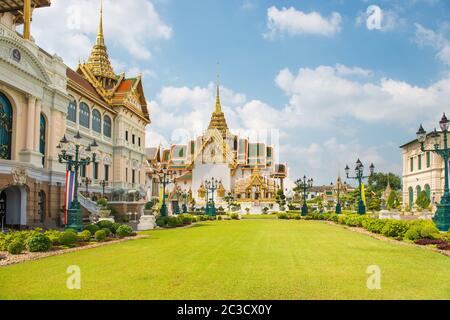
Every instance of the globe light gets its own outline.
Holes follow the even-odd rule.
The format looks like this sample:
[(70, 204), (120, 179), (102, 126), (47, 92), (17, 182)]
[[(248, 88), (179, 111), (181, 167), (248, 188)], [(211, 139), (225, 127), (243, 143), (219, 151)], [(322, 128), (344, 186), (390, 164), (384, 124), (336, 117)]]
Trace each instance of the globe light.
[(420, 127), (416, 134), (417, 136), (418, 141), (422, 144), (426, 141), (426, 132), (421, 124)]
[(370, 170), (370, 174), (373, 175), (375, 171), (375, 167), (373, 163), (372, 163), (369, 168)]
[(346, 165), (345, 170), (347, 178), (348, 178), (350, 173), (350, 169), (348, 165)]
[(445, 114), (446, 113), (444, 113), (442, 118), (440, 122), (440, 127), (442, 131), (447, 131), (449, 126), (449, 122)]

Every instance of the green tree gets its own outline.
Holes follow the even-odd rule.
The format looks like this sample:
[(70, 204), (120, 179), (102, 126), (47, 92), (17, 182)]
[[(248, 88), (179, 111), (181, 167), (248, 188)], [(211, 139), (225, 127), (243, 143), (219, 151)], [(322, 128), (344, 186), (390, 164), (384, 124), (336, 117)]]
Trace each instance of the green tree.
[(280, 206), (280, 210), (283, 211), (285, 210), (286, 201), (286, 197), (282, 189), (279, 189), (277, 192), (276, 197), (276, 201), (279, 206)]
[(382, 192), (386, 190), (388, 183), (388, 181), (390, 185), (393, 190), (401, 190), (401, 178), (398, 176), (392, 173), (374, 173), (369, 179), (368, 181), (370, 186), (374, 192)]
[(371, 197), (368, 203), (368, 209), (372, 211), (380, 211), (381, 207), (381, 199), (377, 196), (376, 195)]
[(422, 191), (419, 195), (416, 201), (417, 206), (422, 209), (426, 209), (430, 206), (431, 202), (426, 192), (427, 191)]
[(399, 203), (398, 197), (396, 191), (392, 190), (388, 197), (387, 202), (387, 207), (388, 209), (392, 209), (398, 207)]
[(227, 207), (229, 212), (231, 211), (231, 208), (235, 200), (235, 199), (231, 192), (229, 192), (224, 198), (225, 202), (227, 203)]

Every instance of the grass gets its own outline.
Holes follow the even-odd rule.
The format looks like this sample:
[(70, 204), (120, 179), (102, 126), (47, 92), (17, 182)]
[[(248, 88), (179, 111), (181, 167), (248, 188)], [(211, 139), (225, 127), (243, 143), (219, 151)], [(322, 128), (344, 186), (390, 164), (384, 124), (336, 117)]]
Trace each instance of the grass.
[(244, 214), (246, 215), (241, 215), (242, 219), (258, 219), (262, 220), (273, 219), (277, 219), (277, 215), (275, 214)]
[[(9, 299), (450, 299), (450, 258), (428, 250), (380, 241), (361, 234), (321, 222), (273, 220), (232, 221), (208, 222), (191, 228), (155, 231), (149, 232), (150, 238), (121, 243), (7, 267), (0, 268), (0, 300)], [(66, 289), (67, 267), (77, 264), (81, 269), (81, 290), (70, 290)], [(366, 284), (369, 276), (366, 272), (369, 265), (377, 265), (382, 269), (381, 290), (368, 290)]]

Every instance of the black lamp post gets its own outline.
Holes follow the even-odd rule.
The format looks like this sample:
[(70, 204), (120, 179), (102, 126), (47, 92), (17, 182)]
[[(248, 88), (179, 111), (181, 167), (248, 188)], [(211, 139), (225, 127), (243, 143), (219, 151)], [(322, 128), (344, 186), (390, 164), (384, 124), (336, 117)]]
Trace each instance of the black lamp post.
[(311, 189), (313, 186), (313, 179), (307, 179), (306, 175), (305, 177), (304, 175), (303, 179), (298, 179), (295, 183), (299, 189), (303, 190), (303, 200), (302, 213), (301, 211), (302, 216), (306, 216), (308, 213), (307, 199), (306, 194), (307, 190)]
[(68, 151), (68, 147), (71, 143), (67, 139), (65, 135), (60, 142), (59, 148), (62, 152), (58, 155), (60, 164), (66, 164), (68, 170), (74, 170), (75, 175), (74, 188), (74, 197), (69, 210), (67, 210), (68, 214), (68, 220), (66, 226), (66, 228), (74, 229), (80, 232), (83, 228), (82, 215), (80, 208), (80, 204), (78, 200), (78, 174), (81, 166), (86, 166), (92, 163), (96, 162), (96, 155), (95, 150), (99, 147), (95, 139), (84, 151), (87, 155), (86, 159), (81, 159), (82, 147), (79, 142), (82, 138), (79, 132), (74, 136), (75, 159), (67, 153)]
[(431, 135), (432, 141), (434, 148), (426, 150), (424, 145), (428, 135), (421, 125), (417, 134), (418, 141), (421, 145), (421, 152), (433, 152), (439, 155), (444, 160), (444, 172), (445, 176), (444, 189), (444, 193), (439, 204), (437, 204), (437, 210), (433, 219), (440, 231), (448, 231), (450, 227), (450, 201), (449, 178), (449, 165), (450, 149), (448, 146), (448, 137), (447, 135), (449, 127), (449, 122), (444, 112), (444, 114), (439, 124), (443, 134), (444, 144), (441, 148), (440, 136), (436, 129), (434, 131)]
[(100, 182), (100, 186), (102, 187), (102, 198), (105, 198), (105, 189), (108, 184), (108, 181), (104, 180)]
[(182, 193), (180, 188), (178, 187), (175, 188), (176, 200), (177, 198), (176, 204), (174, 208), (174, 213), (175, 215), (179, 215), (180, 214), (180, 210), (179, 201), (181, 194)]
[(362, 191), (362, 187), (363, 179), (370, 178), (368, 177), (372, 176), (375, 170), (375, 167), (372, 163), (369, 168), (370, 172), (370, 176), (364, 176), (364, 166), (360, 160), (359, 158), (356, 163), (355, 172), (355, 176), (350, 178), (349, 173), (350, 175), (350, 169), (348, 165), (346, 166), (345, 170), (347, 179), (354, 179), (358, 181), (359, 185), (359, 193), (358, 210), (358, 214), (363, 215), (366, 213), (366, 208), (363, 199)]
[(206, 214), (210, 216), (216, 216), (216, 209), (214, 199), (214, 194), (215, 192), (218, 188), (219, 182), (214, 178), (213, 177), (210, 181), (208, 180), (205, 181), (205, 189), (211, 192), (211, 200), (210, 204), (208, 201), (208, 197), (207, 196), (207, 201)]
[(166, 203), (166, 194), (165, 189), (166, 191), (166, 186), (171, 183), (170, 179), (168, 177), (168, 171), (166, 167), (164, 165), (163, 167), (159, 173), (159, 177), (160, 181), (163, 185), (163, 201), (162, 205), (160, 209), (160, 216), (163, 217), (167, 217), (168, 215), (168, 211)]
[(92, 184), (92, 179), (88, 178), (90, 177), (85, 177), (83, 180), (83, 182), (85, 186), (86, 195), (88, 195), (89, 191), (89, 185)]
[[(340, 180), (338, 180), (337, 185), (337, 202), (335, 212), (337, 214), (341, 214), (342, 212), (342, 208), (340, 200)], [(335, 184), (331, 183), (332, 186), (335, 186), (333, 185)]]

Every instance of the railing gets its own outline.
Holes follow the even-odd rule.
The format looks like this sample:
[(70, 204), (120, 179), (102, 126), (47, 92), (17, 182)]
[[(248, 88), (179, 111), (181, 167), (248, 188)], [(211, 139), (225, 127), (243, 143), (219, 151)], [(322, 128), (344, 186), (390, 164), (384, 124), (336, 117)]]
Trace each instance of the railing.
[(80, 193), (78, 195), (78, 200), (81, 206), (85, 208), (86, 210), (92, 214), (98, 214), (99, 210), (99, 209), (96, 203), (93, 201), (85, 197)]

